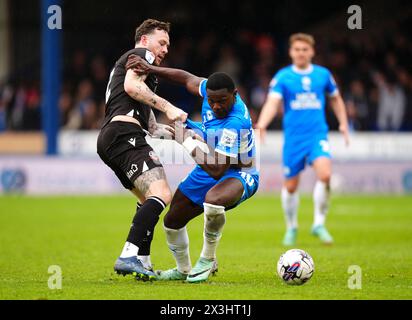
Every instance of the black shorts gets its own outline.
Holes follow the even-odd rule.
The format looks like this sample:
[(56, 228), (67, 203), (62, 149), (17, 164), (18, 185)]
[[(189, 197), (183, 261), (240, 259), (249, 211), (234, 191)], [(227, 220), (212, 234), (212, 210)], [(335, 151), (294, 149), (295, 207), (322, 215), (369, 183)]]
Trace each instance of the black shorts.
[(143, 173), (157, 167), (162, 167), (158, 157), (149, 144), (147, 144), (145, 137), (146, 135), (142, 128), (136, 124), (132, 123), (115, 121), (110, 123), (103, 128), (98, 136), (97, 145), (97, 152), (106, 165), (112, 169), (124, 187), (130, 190), (134, 188), (134, 181)]

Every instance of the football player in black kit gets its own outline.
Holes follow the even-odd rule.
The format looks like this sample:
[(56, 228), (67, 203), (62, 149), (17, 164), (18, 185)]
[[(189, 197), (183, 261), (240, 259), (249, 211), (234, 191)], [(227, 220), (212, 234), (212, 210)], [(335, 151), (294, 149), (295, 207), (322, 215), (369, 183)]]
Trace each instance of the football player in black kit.
[(161, 213), (171, 201), (172, 194), (166, 178), (164, 170), (157, 156), (145, 139), (147, 133), (153, 137), (173, 138), (173, 130), (170, 126), (157, 123), (152, 108), (164, 112), (170, 122), (179, 121), (186, 122), (187, 114), (164, 99), (156, 95), (157, 79), (154, 75), (138, 75), (132, 70), (126, 70), (126, 64), (130, 55), (134, 54), (141, 57), (151, 64), (160, 65), (168, 52), (170, 42), (169, 38), (170, 24), (152, 19), (147, 19), (136, 29), (135, 42), (135, 48), (122, 55), (111, 72), (106, 94), (106, 102), (105, 119), (97, 143), (97, 152), (106, 165), (112, 169), (124, 187), (130, 190), (139, 200), (131, 228), (126, 243), (120, 256), (115, 263), (114, 270), (119, 274), (133, 274), (137, 279), (148, 280), (156, 279), (150, 260), (150, 247), (153, 237), (154, 228), (158, 221)]

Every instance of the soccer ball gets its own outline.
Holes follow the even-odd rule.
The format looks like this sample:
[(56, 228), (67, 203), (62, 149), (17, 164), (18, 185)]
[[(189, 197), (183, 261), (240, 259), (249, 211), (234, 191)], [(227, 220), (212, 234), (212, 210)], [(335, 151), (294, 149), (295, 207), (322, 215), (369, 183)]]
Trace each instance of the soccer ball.
[(277, 272), (279, 276), (286, 284), (293, 285), (301, 285), (307, 282), (312, 276), (314, 272), (314, 263), (312, 257), (308, 253), (303, 250), (299, 249), (291, 249), (286, 252), (280, 256), (277, 266)]

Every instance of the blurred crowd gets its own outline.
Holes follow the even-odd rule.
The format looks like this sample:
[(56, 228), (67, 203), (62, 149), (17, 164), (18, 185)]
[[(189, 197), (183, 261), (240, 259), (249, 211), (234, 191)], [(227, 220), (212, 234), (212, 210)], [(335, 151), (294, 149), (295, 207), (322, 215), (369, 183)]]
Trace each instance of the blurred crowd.
[[(397, 30), (391, 30), (386, 35), (363, 37), (352, 37), (337, 34), (332, 37), (324, 38), (317, 37), (317, 54), (314, 62), (329, 67), (336, 79), (347, 107), (351, 130), (357, 131), (412, 131), (412, 65), (410, 61), (412, 54), (412, 40), (407, 34)], [(172, 32), (172, 43), (164, 65), (187, 70), (197, 75), (206, 77), (217, 70), (229, 73), (236, 79), (238, 89), (250, 109), (252, 117), (255, 121), (266, 98), (268, 86), (275, 72), (289, 63), (287, 43), (287, 36), (283, 39), (276, 39), (269, 34), (241, 30), (231, 39), (222, 39), (212, 31), (194, 39), (187, 36), (174, 37)], [(109, 74), (115, 60), (103, 53), (99, 55), (90, 55), (86, 49), (78, 49), (66, 56), (59, 106), (60, 112), (60, 126), (64, 129), (87, 130), (99, 129), (103, 119), (105, 106), (104, 99)], [(0, 131), (9, 130), (41, 130), (41, 97), (39, 81), (0, 83)], [(200, 100), (188, 94), (185, 89), (161, 81), (158, 94), (185, 110), (195, 119), (199, 118)], [(327, 116), (332, 128), (336, 130), (337, 124), (332, 112), (328, 109)], [(272, 125), (271, 129), (281, 129), (281, 115)], [(163, 121), (162, 115), (158, 113), (159, 121)], [(119, 51), (118, 57), (124, 53)]]

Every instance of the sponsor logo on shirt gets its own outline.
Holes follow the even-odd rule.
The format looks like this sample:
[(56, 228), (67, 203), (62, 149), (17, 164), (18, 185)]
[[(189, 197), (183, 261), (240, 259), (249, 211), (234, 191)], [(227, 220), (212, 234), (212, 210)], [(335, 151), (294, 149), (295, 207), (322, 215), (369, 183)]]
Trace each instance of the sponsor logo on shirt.
[(305, 76), (303, 77), (302, 78), (302, 86), (303, 90), (307, 91), (311, 91), (311, 86), (312, 82), (310, 77)]
[(321, 109), (322, 105), (321, 101), (317, 98), (317, 94), (313, 92), (306, 92), (304, 93), (300, 93), (296, 94), (296, 99), (291, 101), (290, 105), (291, 109), (295, 110), (310, 109)]
[(137, 164), (133, 164), (132, 163), (131, 168), (127, 173), (128, 174), (126, 174), (129, 179), (133, 176), (133, 174), (137, 172), (138, 170), (138, 166)]
[(220, 143), (221, 146), (228, 147), (230, 148), (234, 146), (236, 142), (238, 136), (237, 133), (230, 130), (224, 129), (221, 136)]

